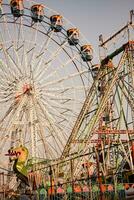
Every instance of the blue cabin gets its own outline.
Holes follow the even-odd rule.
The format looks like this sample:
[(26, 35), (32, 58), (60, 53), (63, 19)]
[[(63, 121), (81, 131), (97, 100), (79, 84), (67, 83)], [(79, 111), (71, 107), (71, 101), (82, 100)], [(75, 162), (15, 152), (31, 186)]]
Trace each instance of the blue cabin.
[(92, 60), (93, 58), (93, 50), (91, 45), (84, 45), (82, 46), (81, 47), (81, 57), (84, 62), (88, 62)]
[(10, 1), (11, 13), (12, 13), (14, 17), (19, 17), (23, 15), (24, 13), (24, 11), (23, 0), (12, 0)]
[(79, 30), (76, 28), (72, 28), (68, 30), (67, 29), (68, 43), (71, 45), (77, 45), (79, 42)]
[(44, 17), (44, 6), (40, 4), (36, 5), (33, 5), (31, 8), (31, 17), (34, 22), (42, 22), (42, 21)]
[(62, 16), (60, 15), (54, 15), (50, 17), (51, 27), (51, 29), (55, 32), (61, 32), (63, 24), (62, 20)]

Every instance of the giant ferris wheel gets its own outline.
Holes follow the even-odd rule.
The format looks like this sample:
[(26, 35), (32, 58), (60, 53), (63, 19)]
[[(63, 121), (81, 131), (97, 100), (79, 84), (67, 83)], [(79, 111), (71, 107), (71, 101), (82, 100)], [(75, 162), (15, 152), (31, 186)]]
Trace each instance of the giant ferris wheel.
[(134, 126), (134, 109), (133, 105), (134, 101), (133, 93), (134, 89), (134, 49), (133, 26), (133, 12), (130, 13), (130, 22), (108, 39), (104, 41), (102, 36), (100, 36), (100, 46), (101, 52), (99, 65), (92, 64), (93, 54), (93, 50), (90, 44), (84, 39), (79, 30), (67, 21), (63, 16), (41, 4), (37, 4), (31, 1), (11, 0), (9, 4), (1, 3), (0, 31), (0, 105), (1, 109), (0, 118), (0, 167), (10, 169), (11, 167), (8, 163), (9, 159), (2, 162), (3, 158), (8, 149), (21, 145), (27, 147), (29, 152), (29, 159), (32, 165), (37, 164), (36, 169), (40, 171), (45, 168), (50, 178), (59, 178), (59, 174), (62, 174), (63, 179), (72, 183), (86, 176), (92, 181), (92, 177), (105, 177), (105, 183), (108, 178), (113, 175), (115, 186), (119, 180), (117, 175), (128, 170), (133, 178), (134, 162), (134, 146), (133, 142)]
[[(49, 160), (56, 159), (61, 156), (78, 115), (86, 97), (88, 89), (91, 85), (93, 78), (92, 73), (90, 73), (92, 56), (93, 52), (91, 45), (88, 44), (77, 28), (73, 26), (64, 18), (61, 15), (41, 4), (37, 4), (30, 1), (13, 0), (9, 3), (5, 2), (1, 2), (0, 31), (0, 105), (1, 109), (0, 120), (0, 158), (2, 159), (8, 149), (19, 145), (23, 145), (27, 147), (29, 151), (30, 158), (34, 163), (38, 158)], [(7, 162), (4, 156), (5, 162), (0, 162), (3, 168), (7, 167)]]

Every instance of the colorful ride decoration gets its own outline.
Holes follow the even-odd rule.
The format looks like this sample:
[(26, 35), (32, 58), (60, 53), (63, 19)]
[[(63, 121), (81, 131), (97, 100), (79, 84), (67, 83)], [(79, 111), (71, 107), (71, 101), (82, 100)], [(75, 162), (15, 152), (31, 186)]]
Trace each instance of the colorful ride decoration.
[(60, 15), (52, 15), (50, 18), (51, 25), (51, 29), (55, 32), (61, 32), (63, 24), (62, 20), (62, 16)]
[(67, 29), (68, 43), (71, 45), (77, 45), (79, 42), (79, 30), (76, 28), (72, 28), (68, 30)]
[(10, 1), (11, 13), (12, 13), (14, 17), (19, 17), (23, 15), (24, 13), (24, 9), (23, 0), (12, 0)]
[(19, 146), (19, 147), (9, 149), (8, 152), (8, 154), (5, 154), (9, 156), (10, 160), (10, 162), (14, 161), (13, 168), (13, 170), (16, 174), (17, 178), (21, 180), (24, 184), (25, 182), (25, 185), (29, 185), (28, 183), (27, 170), (26, 163), (28, 156), (28, 150), (27, 148), (23, 146)]
[(31, 16), (33, 21), (36, 22), (42, 22), (42, 21), (44, 17), (44, 6), (40, 4), (36, 4), (38, 5), (33, 5), (31, 8)]
[(40, 185), (44, 184), (45, 178), (42, 172), (40, 171), (32, 171), (28, 173), (28, 177), (29, 183), (30, 184), (32, 188), (39, 188)]

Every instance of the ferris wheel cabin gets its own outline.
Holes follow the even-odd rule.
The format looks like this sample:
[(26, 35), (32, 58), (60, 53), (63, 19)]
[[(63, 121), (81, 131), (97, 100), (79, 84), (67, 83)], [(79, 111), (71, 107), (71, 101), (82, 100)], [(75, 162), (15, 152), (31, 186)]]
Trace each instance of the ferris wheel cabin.
[(77, 45), (79, 42), (79, 30), (76, 28), (72, 28), (68, 30), (67, 29), (68, 43), (71, 45)]
[(100, 64), (94, 64), (96, 65), (92, 65), (92, 73), (94, 78), (96, 78), (98, 74), (99, 68), (100, 70)]
[(88, 62), (92, 60), (93, 58), (93, 50), (91, 45), (84, 45), (82, 46), (81, 47), (81, 57), (84, 62)]
[(12, 0), (10, 1), (11, 13), (12, 13), (14, 17), (19, 17), (23, 15), (24, 13), (24, 9), (23, 0)]
[(31, 16), (33, 21), (36, 22), (41, 22), (43, 20), (44, 16), (44, 6), (40, 4), (36, 5), (33, 5), (31, 8)]
[(55, 32), (60, 32), (62, 29), (63, 22), (62, 21), (62, 16), (60, 15), (54, 15), (50, 17), (51, 27), (51, 29)]
[(2, 14), (2, 0), (0, 0), (0, 18)]

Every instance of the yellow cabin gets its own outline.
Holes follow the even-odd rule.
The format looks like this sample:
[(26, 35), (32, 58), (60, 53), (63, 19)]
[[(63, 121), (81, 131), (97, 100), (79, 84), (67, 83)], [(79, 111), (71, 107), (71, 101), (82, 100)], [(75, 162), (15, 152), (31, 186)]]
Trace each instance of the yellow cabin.
[(10, 3), (11, 9), (11, 13), (12, 13), (14, 17), (19, 17), (23, 15), (24, 13), (24, 9), (23, 0), (11, 0)]
[(36, 5), (33, 5), (31, 8), (31, 16), (33, 21), (36, 22), (41, 22), (43, 20), (44, 16), (44, 6), (40, 4)]
[(60, 32), (62, 29), (63, 24), (62, 20), (62, 16), (60, 15), (54, 15), (50, 17), (51, 27), (51, 29), (55, 32)]
[(72, 28), (68, 30), (67, 29), (68, 43), (71, 45), (77, 45), (79, 42), (79, 30), (76, 28)]
[(93, 50), (91, 45), (85, 44), (87, 45), (83, 45), (81, 48), (81, 57), (84, 62), (88, 62), (92, 60), (93, 58)]

